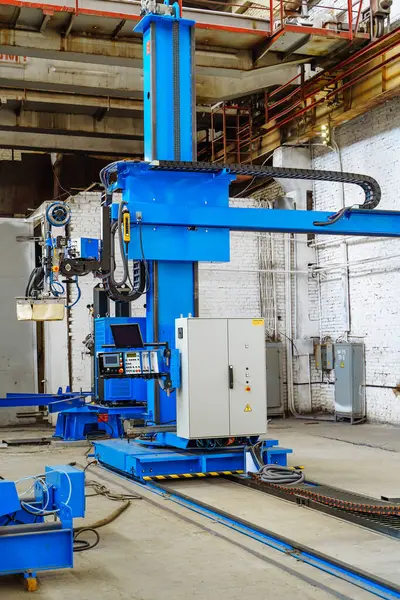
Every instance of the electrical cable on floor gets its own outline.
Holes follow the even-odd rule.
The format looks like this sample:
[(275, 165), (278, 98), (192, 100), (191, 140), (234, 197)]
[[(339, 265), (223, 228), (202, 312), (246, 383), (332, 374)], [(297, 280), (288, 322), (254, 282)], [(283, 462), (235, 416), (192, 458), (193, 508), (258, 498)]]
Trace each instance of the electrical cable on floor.
[(97, 464), (97, 460), (93, 460), (93, 461), (87, 463), (87, 464), (83, 469), (83, 470), (85, 473), (87, 469), (91, 466), (95, 464)]
[(139, 500), (143, 498), (140, 495), (132, 494), (114, 493), (105, 485), (93, 480), (86, 480), (85, 486), (92, 489), (95, 492), (91, 494), (86, 494), (86, 497), (103, 496), (107, 498), (112, 501), (124, 501)]
[[(117, 519), (130, 505), (131, 500), (127, 500), (126, 502), (116, 509), (108, 516), (95, 522), (95, 523), (85, 526), (74, 528), (74, 552), (80, 552), (92, 549), (98, 545), (100, 541), (100, 535), (96, 530), (111, 523)], [(91, 532), (96, 536), (92, 543), (86, 539), (79, 539), (80, 534)], [(108, 499), (117, 501), (121, 499), (117, 497), (113, 498), (107, 495)], [(92, 494), (85, 497), (88, 497), (99, 495), (106, 495), (104, 494)], [(140, 497), (136, 497), (135, 499), (140, 499)], [(119, 495), (122, 497), (123, 494)]]
[(300, 484), (304, 482), (305, 478), (303, 471), (288, 467), (284, 467), (279, 465), (269, 464), (262, 466), (258, 473), (260, 480), (265, 483), (270, 483), (280, 485)]
[[(83, 527), (78, 529), (74, 529), (73, 546), (73, 552), (80, 552), (95, 548), (99, 544), (100, 540), (100, 536), (98, 532), (92, 527)], [(93, 542), (89, 542), (88, 540), (84, 539), (77, 539), (81, 534), (86, 532), (90, 532), (94, 534), (95, 538)]]
[(263, 464), (262, 455), (262, 441), (261, 441), (249, 447), (248, 448), (251, 456), (258, 470), (257, 475), (261, 482), (280, 485), (302, 484), (305, 480), (305, 476), (302, 470), (296, 467), (289, 467), (273, 464)]
[[(115, 520), (129, 507), (132, 500), (139, 500), (143, 498), (139, 495), (133, 494), (117, 493), (113, 492), (105, 485), (93, 480), (86, 480), (85, 487), (92, 489), (94, 493), (85, 494), (85, 498), (99, 496), (103, 496), (111, 501), (123, 502), (123, 504), (106, 517), (86, 526), (74, 528), (74, 552), (80, 552), (95, 548), (100, 543), (100, 535), (96, 530), (111, 523)], [(90, 462), (84, 467), (76, 463), (71, 463), (72, 466), (79, 466), (85, 471), (98, 461), (95, 460)], [(84, 538), (78, 539), (84, 533), (94, 534), (95, 538), (92, 542)]]

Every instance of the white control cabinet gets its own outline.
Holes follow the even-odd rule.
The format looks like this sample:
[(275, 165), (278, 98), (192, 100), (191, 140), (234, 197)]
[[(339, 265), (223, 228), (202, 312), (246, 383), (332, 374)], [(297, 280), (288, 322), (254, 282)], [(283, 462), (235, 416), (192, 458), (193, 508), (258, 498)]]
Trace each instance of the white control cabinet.
[(187, 439), (257, 435), (266, 433), (267, 421), (265, 338), (263, 319), (231, 319), (181, 318), (176, 320), (176, 346), (181, 352), (181, 386), (177, 391), (177, 435)]

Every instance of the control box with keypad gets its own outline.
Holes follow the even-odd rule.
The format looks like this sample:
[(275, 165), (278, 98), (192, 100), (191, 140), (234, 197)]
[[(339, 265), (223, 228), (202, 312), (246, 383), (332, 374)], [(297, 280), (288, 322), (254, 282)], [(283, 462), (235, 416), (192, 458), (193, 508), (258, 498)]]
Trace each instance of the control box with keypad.
[(180, 384), (180, 358), (179, 351), (175, 350), (168, 350), (167, 356), (164, 349), (156, 349), (152, 350), (142, 349), (129, 349), (116, 352), (105, 352), (97, 354), (98, 368), (99, 377), (103, 379), (126, 378), (159, 379), (165, 382), (167, 388), (177, 388)]

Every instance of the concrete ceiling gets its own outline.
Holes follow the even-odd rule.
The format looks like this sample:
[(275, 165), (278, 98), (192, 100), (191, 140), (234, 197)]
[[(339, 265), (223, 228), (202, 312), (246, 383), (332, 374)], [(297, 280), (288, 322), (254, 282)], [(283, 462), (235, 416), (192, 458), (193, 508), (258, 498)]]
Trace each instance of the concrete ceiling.
[[(139, 19), (140, 2), (125, 0), (49, 0), (46, 4), (24, 0), (0, 0), (0, 146), (100, 153), (135, 156), (141, 154), (143, 134), (141, 101), (143, 87), (141, 38), (132, 30)], [(198, 109), (204, 111), (217, 102), (252, 94), (286, 82), (297, 74), (299, 64), (310, 60), (310, 56), (301, 53), (301, 46), (289, 55), (285, 54), (284, 35), (279, 42), (279, 52), (269, 45), (270, 27), (268, 19), (230, 13), (186, 8), (183, 15), (196, 21), (196, 89)], [(325, 45), (333, 48), (347, 41), (339, 36), (331, 35)], [(289, 33), (302, 39), (303, 31)]]

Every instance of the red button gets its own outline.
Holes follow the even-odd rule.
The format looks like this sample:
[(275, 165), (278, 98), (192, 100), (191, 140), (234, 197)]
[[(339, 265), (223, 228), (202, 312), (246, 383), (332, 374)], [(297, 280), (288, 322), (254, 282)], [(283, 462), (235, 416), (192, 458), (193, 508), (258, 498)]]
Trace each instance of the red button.
[(123, 368), (121, 368), (117, 371), (121, 374), (124, 372)]

